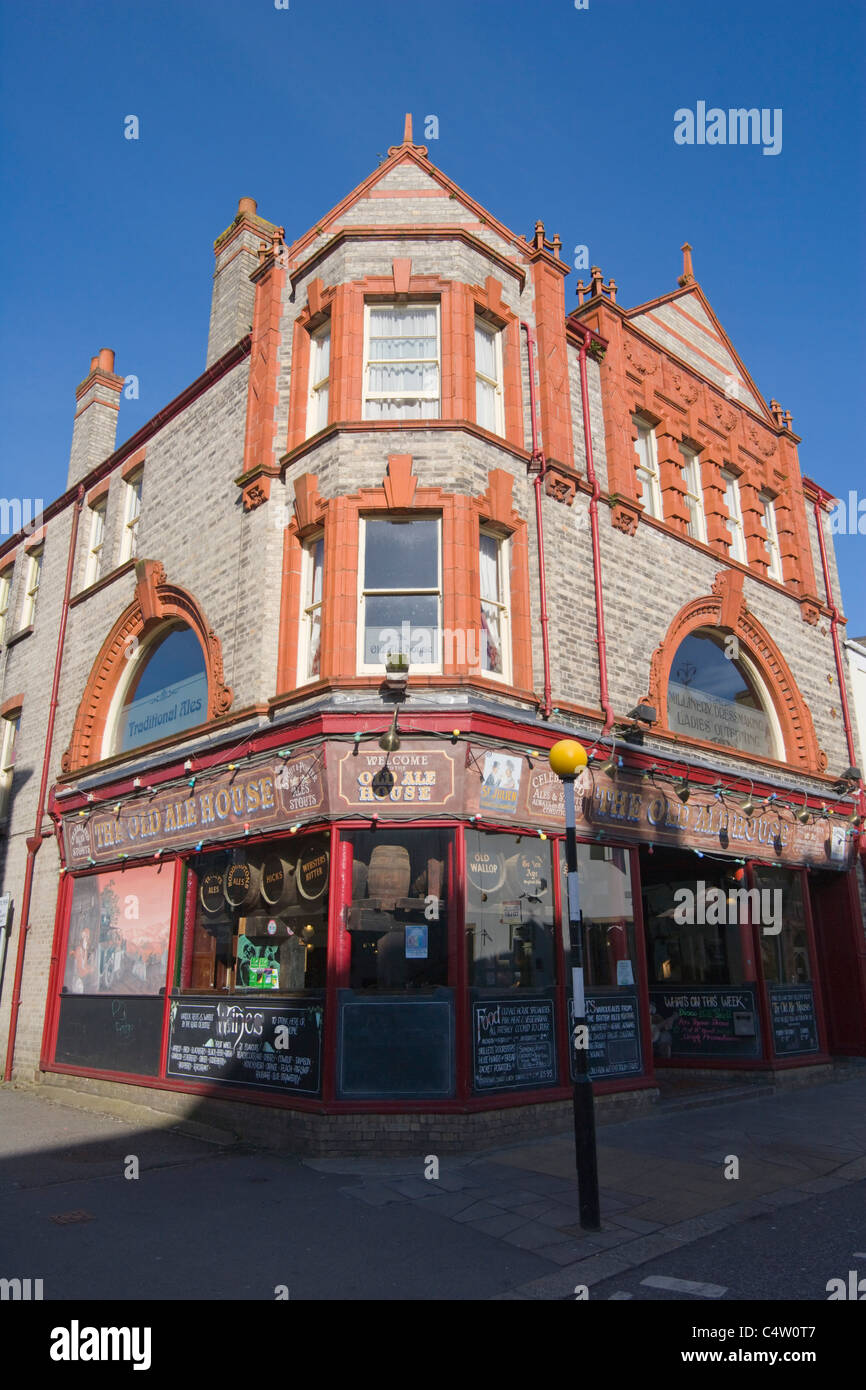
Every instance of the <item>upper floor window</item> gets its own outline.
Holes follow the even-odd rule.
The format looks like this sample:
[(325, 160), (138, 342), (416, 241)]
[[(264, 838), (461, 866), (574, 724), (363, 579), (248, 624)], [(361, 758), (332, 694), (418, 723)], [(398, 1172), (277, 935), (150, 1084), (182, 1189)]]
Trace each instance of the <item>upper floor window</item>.
[(20, 710), (1, 719), (2, 729), (0, 733), (0, 820), (5, 819), (8, 813), (14, 767), (16, 743), (19, 731), (21, 714)]
[(10, 565), (0, 573), (0, 643), (4, 640), (8, 618), (11, 596), (11, 589), (14, 566)]
[(769, 558), (768, 572), (769, 576), (780, 582), (784, 581), (778, 532), (774, 502), (770, 496), (762, 493), (760, 496), (763, 510), (763, 521)]
[(656, 448), (655, 435), (653, 427), (640, 419), (634, 419), (637, 435), (635, 449), (638, 457), (637, 474), (641, 486), (643, 506), (649, 515), (658, 519), (663, 519), (663, 511)]
[(695, 539), (706, 543), (707, 535), (699, 457), (695, 451), (685, 445), (681, 445), (680, 449), (684, 462), (682, 477), (685, 485), (685, 498), (688, 510), (688, 534)]
[(307, 437), (326, 427), (328, 420), (330, 360), (330, 320), (311, 335), (310, 352), (309, 381), (310, 385), (307, 418)]
[(161, 630), (153, 641), (141, 646), (130, 661), (130, 673), (117, 689), (107, 723), (107, 733), (103, 756), (127, 751), (202, 724), (208, 718), (208, 675), (202, 647), (195, 633), (186, 626), (176, 625)]
[(138, 529), (140, 517), (143, 482), (143, 469), (139, 469), (126, 480), (126, 491), (124, 513), (124, 523), (120, 559), (121, 563), (136, 557), (138, 550)]
[(440, 519), (436, 517), (397, 519), (361, 518), (359, 580), (359, 670), (380, 672), (390, 657), (402, 656), (414, 669), (430, 672), (441, 670), (441, 568)]
[(477, 314), (475, 320), (476, 417), (478, 425), (496, 434), (504, 435), (503, 387), (502, 382), (502, 346), (501, 333)]
[(411, 418), (435, 419), (440, 416), (440, 358), (438, 305), (366, 306), (364, 369), (364, 418), (373, 420)]
[(683, 639), (672, 661), (669, 675), (667, 715), (670, 730), (690, 738), (728, 746), (759, 757), (784, 758), (778, 725), (770, 700), (763, 693), (759, 674), (740, 647), (736, 655), (729, 635), (717, 629), (707, 629), (690, 633)]
[(509, 540), (483, 530), (480, 535), (481, 644), (480, 662), (482, 671), (510, 680), (509, 592), (508, 571)]
[(28, 552), (24, 599), (22, 606), (19, 628), (24, 630), (33, 624), (41, 579), (44, 551), (40, 546)]
[(302, 582), (303, 601), (301, 641), (299, 645), (299, 668), (298, 677), (301, 682), (317, 677), (320, 673), (320, 657), (322, 620), (324, 538), (320, 535), (307, 543), (304, 548)]
[(721, 476), (725, 483), (725, 501), (728, 512), (728, 519), (727, 523), (731, 536), (731, 558), (745, 564), (747, 557), (739, 489), (737, 478), (732, 474), (723, 470)]
[(100, 575), (105, 526), (107, 499), (99, 502), (90, 508), (91, 517), (87, 559), (84, 583), (85, 588), (96, 582)]

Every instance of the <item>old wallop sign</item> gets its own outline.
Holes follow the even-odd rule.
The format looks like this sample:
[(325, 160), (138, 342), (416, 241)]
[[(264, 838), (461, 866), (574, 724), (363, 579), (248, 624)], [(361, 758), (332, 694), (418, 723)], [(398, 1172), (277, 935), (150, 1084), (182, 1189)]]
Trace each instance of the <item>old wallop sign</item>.
[(324, 811), (324, 793), (317, 756), (307, 753), (291, 760), (253, 764), (233, 774), (221, 770), (218, 774), (196, 777), (191, 788), (187, 784), (150, 796), (138, 796), (109, 809), (93, 811), (86, 819), (77, 815), (64, 817), (63, 832), (67, 863), (73, 868), (89, 861), (108, 862), (121, 858), (152, 854), (157, 850), (188, 848), (196, 843), (232, 838), (247, 831), (271, 830), (287, 822), (314, 818)]

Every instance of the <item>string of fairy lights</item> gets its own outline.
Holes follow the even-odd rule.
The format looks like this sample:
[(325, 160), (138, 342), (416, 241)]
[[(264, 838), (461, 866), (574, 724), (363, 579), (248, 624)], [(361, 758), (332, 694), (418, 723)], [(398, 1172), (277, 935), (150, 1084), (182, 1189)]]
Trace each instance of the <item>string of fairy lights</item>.
[[(666, 771), (654, 760), (648, 767), (626, 766), (613, 738), (609, 751), (601, 747), (601, 736), (587, 750), (588, 797), (584, 791), (585, 823), (578, 828), (582, 837), (614, 843), (623, 838), (614, 828), (593, 820), (593, 806), (598, 795), (597, 770), (616, 784), (621, 771), (637, 778), (638, 785), (649, 783), (663, 799), (664, 830), (671, 832), (684, 828), (678, 810), (671, 820), (668, 788), (685, 807), (693, 791), (714, 793), (710, 806), (722, 806), (725, 820), (717, 826), (720, 839), (728, 833), (731, 815), (739, 815), (750, 827), (770, 816), (777, 818), (771, 843), (777, 854), (783, 849), (782, 824), (809, 826), (826, 820), (829, 830), (843, 831), (846, 840), (858, 836), (866, 819), (855, 806), (851, 813), (822, 799), (819, 810), (808, 807), (810, 792), (803, 790), (801, 804), (776, 791), (755, 797), (753, 778), (746, 799), (719, 780), (712, 784), (690, 779), (695, 768), (686, 767), (682, 773)], [(526, 759), (529, 768), (547, 764), (548, 751), (515, 742), (506, 744), (481, 735), (465, 733), (460, 727), (448, 729), (405, 728), (399, 731), (395, 715), (392, 744), (378, 731), (333, 731), (321, 736), (329, 743), (344, 743), (357, 755), (365, 743), (375, 740), (387, 751), (381, 772), (389, 773), (390, 754), (400, 748), (400, 737), (433, 739), (452, 746), (467, 744), (467, 758), (484, 777), (472, 745), (485, 752), (495, 750)], [(118, 817), (123, 810), (186, 786), (191, 794), (202, 777), (210, 778), (216, 769), (209, 766), (196, 769), (192, 758), (185, 759), (182, 778), (170, 778), (155, 784), (134, 776), (131, 794), (98, 800), (93, 791), (86, 792), (87, 805), (78, 809), (78, 817), (86, 825), (94, 814), (104, 815), (108, 807)], [(285, 760), (311, 756), (312, 765), (296, 775), (299, 790), (318, 773), (325, 760), (324, 745), (308, 741), (262, 754), (252, 747), (257, 735), (253, 733), (224, 753), (218, 771), (227, 772), (229, 786), (244, 766), (253, 769), (277, 758)], [(354, 808), (344, 813), (334, 812), (282, 827), (292, 834), (346, 821), (367, 822), (372, 830), (382, 825), (387, 813)], [(417, 816), (399, 815), (400, 825), (436, 822), (461, 823), (473, 829), (503, 831), (505, 827), (477, 813), (439, 812), (432, 810)], [(117, 853), (122, 866), (128, 860), (158, 862), (175, 851), (164, 848)], [(274, 827), (243, 822), (243, 834), (223, 836), (225, 840), (260, 838), (274, 833)], [(747, 859), (682, 845), (700, 858), (744, 864)], [(373, 791), (386, 806), (393, 780), (386, 776)], [(512, 827), (515, 832), (545, 840), (560, 832)], [(833, 788), (844, 786), (848, 796), (857, 795), (857, 786), (844, 777)], [(191, 847), (198, 853), (211, 841), (202, 838)], [(90, 854), (85, 862), (89, 869), (100, 863)], [(644, 841), (651, 855), (656, 844)], [(59, 835), (60, 814), (55, 813)]]

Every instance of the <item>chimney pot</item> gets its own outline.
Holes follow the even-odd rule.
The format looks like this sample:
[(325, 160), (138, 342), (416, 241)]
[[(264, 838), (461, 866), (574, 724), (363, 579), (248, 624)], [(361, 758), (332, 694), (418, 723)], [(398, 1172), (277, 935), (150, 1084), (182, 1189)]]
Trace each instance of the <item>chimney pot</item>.
[(106, 348), (102, 348), (98, 355), (98, 364), (99, 368), (109, 374), (114, 374), (115, 355), (114, 350)]
[(250, 197), (243, 197), (239, 199), (238, 208), (238, 216), (248, 214), (251, 216), (255, 216), (257, 212), (257, 201)]
[(97, 355), (91, 358), (90, 367), (90, 373), (94, 372), (97, 368), (99, 360)]

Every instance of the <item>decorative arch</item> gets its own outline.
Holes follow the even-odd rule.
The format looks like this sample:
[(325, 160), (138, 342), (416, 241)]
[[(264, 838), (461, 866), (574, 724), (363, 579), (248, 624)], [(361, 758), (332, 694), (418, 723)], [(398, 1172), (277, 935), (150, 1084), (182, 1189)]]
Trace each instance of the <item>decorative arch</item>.
[(136, 591), (134, 599), (115, 622), (92, 667), (77, 713), (70, 742), (62, 758), (62, 771), (68, 773), (98, 761), (108, 713), (117, 687), (128, 669), (125, 654), (130, 644), (147, 638), (159, 627), (172, 620), (182, 622), (196, 634), (202, 649), (208, 681), (208, 720), (224, 715), (231, 707), (234, 692), (225, 684), (221, 644), (196, 601), (186, 590), (168, 583), (164, 567), (158, 562), (140, 559), (136, 564)]
[(651, 659), (649, 689), (646, 699), (658, 712), (659, 720), (653, 731), (668, 733), (667, 704), (669, 674), (674, 657), (683, 639), (695, 630), (705, 627), (721, 628), (735, 635), (760, 673), (765, 691), (772, 703), (781, 728), (787, 762), (809, 772), (825, 772), (828, 756), (819, 746), (809, 709), (780, 650), (766, 630), (748, 610), (742, 592), (744, 575), (741, 571), (723, 570), (716, 575), (711, 594), (692, 600), (679, 611)]

